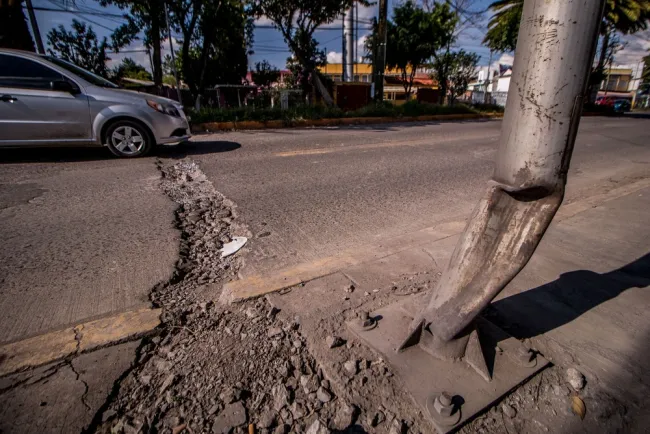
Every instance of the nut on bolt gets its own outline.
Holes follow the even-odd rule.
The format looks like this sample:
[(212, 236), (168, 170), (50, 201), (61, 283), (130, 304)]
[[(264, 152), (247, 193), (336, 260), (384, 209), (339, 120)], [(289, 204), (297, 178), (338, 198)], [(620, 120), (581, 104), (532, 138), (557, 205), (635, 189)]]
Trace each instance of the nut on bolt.
[(427, 399), (426, 406), (431, 417), (437, 425), (441, 426), (450, 427), (459, 423), (462, 417), (460, 403), (454, 401), (451, 394), (443, 392), (437, 395), (433, 395)]
[(444, 417), (451, 417), (453, 410), (452, 398), (447, 392), (443, 392), (435, 398), (434, 403), (434, 410), (440, 415)]
[(370, 312), (365, 311), (360, 314), (360, 320), (359, 322), (360, 326), (364, 331), (374, 329), (372, 328), (376, 327), (377, 323), (376, 319), (372, 318), (369, 313)]

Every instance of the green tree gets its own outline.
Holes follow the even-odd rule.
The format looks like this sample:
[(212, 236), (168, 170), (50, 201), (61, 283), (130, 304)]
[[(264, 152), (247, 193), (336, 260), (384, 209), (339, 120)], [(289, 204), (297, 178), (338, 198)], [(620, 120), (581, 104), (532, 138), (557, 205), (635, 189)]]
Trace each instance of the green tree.
[[(354, 0), (251, 0), (252, 13), (257, 17), (265, 16), (270, 19), (282, 35), (299, 66), (296, 79), (306, 93), (310, 93), (310, 84), (316, 85), (326, 102), (331, 105), (333, 102), (321, 80), (316, 68), (326, 63), (325, 53), (319, 49), (313, 35), (319, 26), (330, 23), (353, 5)], [(368, 5), (367, 0), (356, 0), (361, 5)]]
[[(647, 29), (650, 16), (650, 0), (607, 0), (601, 31), (604, 40), (601, 46), (601, 57), (604, 61), (609, 44), (607, 40), (613, 31), (628, 34)], [(486, 45), (494, 51), (515, 51), (517, 39), (523, 8), (523, 0), (497, 0), (490, 5), (489, 9), (494, 13), (489, 22), (488, 29), (484, 41)], [(598, 63), (602, 65), (603, 61)]]
[(35, 51), (34, 43), (28, 27), (21, 0), (0, 0), (0, 48), (7, 48), (24, 50), (29, 51)]
[(247, 71), (249, 48), (252, 42), (252, 20), (242, 2), (237, 0), (180, 0), (170, 4), (172, 14), (172, 25), (182, 33), (180, 60), (183, 78), (189, 87), (195, 101), (196, 108), (200, 107), (202, 95), (207, 88), (216, 84), (240, 84)]
[(455, 41), (456, 37), (456, 29), (459, 22), (459, 17), (457, 12), (451, 9), (448, 3), (436, 3), (430, 13), (435, 27), (439, 31), (438, 44), (433, 47), (431, 68), (434, 70), (433, 76), (437, 79), (440, 92), (439, 103), (443, 105), (449, 89), (450, 74), (455, 61), (455, 57), (451, 51), (452, 45)]
[(279, 79), (280, 75), (280, 70), (270, 65), (268, 61), (264, 60), (264, 61), (255, 63), (255, 69), (252, 73), (252, 81), (257, 85), (263, 88), (268, 88)]
[(112, 78), (116, 80), (123, 78), (130, 78), (149, 81), (153, 78), (150, 73), (141, 65), (137, 63), (132, 59), (127, 57), (123, 59), (121, 63), (113, 70)]
[(470, 83), (476, 75), (476, 70), (480, 57), (475, 53), (469, 53), (462, 50), (452, 53), (451, 66), (449, 74), (450, 105), (459, 97), (463, 96), (468, 89)]
[[(650, 18), (650, 0), (606, 0), (605, 10), (600, 30), (601, 38), (599, 54), (597, 66), (593, 69), (589, 81), (589, 93), (591, 102), (595, 101), (599, 84), (605, 76), (605, 67), (609, 58), (608, 54), (617, 49), (616, 33), (630, 34), (638, 31), (647, 29)], [(523, 0), (496, 0), (489, 7), (494, 13), (488, 24), (488, 31), (483, 42), (494, 51), (515, 51), (523, 7)]]
[(182, 69), (182, 65), (181, 58), (178, 56), (175, 57), (175, 61), (176, 71), (174, 71), (172, 57), (168, 53), (163, 59), (162, 63), (163, 83), (172, 86), (177, 86), (175, 73), (178, 74), (179, 80), (183, 80)]
[(129, 22), (117, 28), (114, 34), (113, 39), (114, 45), (121, 47), (126, 45), (132, 41), (138, 39), (138, 35), (142, 30), (145, 36), (144, 41), (145, 45), (151, 48), (152, 54), (153, 80), (159, 87), (162, 83), (162, 65), (161, 46), (162, 44), (161, 35), (166, 33), (164, 26), (165, 21), (164, 8), (164, 0), (100, 0), (101, 6), (114, 5), (129, 12), (125, 16)]
[(515, 51), (523, 7), (523, 0), (498, 0), (490, 5), (488, 9), (494, 12), (488, 24), (488, 30), (483, 42), (493, 51), (502, 52)]
[(106, 51), (109, 46), (106, 38), (98, 39), (91, 26), (87, 26), (81, 22), (73, 18), (71, 31), (66, 30), (62, 24), (55, 28), (51, 29), (47, 35), (48, 45), (49, 45), (48, 52), (52, 55), (73, 63), (81, 67), (104, 77), (108, 76), (109, 72), (105, 61), (110, 60), (107, 56)]
[[(407, 99), (411, 93), (414, 80), (417, 70), (434, 58), (434, 63), (439, 64), (444, 72), (449, 67), (448, 63), (451, 59), (443, 53), (448, 52), (455, 38), (454, 33), (458, 20), (457, 16), (447, 3), (434, 3), (430, 6), (428, 11), (416, 5), (412, 0), (408, 0), (394, 8), (392, 19), (387, 21), (387, 33), (386, 66), (399, 70)], [(371, 57), (376, 43), (377, 24), (374, 20), (372, 34), (366, 39), (365, 48)]]

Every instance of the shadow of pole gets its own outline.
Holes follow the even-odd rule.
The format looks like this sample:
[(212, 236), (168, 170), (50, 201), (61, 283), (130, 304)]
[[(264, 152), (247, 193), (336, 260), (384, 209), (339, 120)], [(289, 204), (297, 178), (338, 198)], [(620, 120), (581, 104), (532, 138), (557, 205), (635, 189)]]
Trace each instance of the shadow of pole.
[(618, 269), (602, 274), (587, 270), (579, 270), (562, 274), (557, 280), (515, 295), (493, 302), (489, 309), (490, 319), (519, 339), (532, 338), (543, 334), (569, 323), (595, 307), (615, 298), (630, 288), (641, 288), (650, 286), (650, 253)]
[[(563, 342), (558, 346), (563, 353), (554, 354), (558, 362), (573, 363), (574, 356), (586, 371), (588, 380), (594, 381), (584, 399), (591, 419), (589, 424), (577, 418), (565, 432), (577, 433), (584, 432), (587, 426), (602, 423), (610, 427), (618, 425), (623, 430), (618, 432), (648, 432), (650, 425), (650, 403), (647, 398), (650, 392), (650, 323), (647, 316), (650, 300), (646, 290), (650, 288), (650, 253), (618, 269), (602, 274), (587, 270), (580, 270), (562, 274), (557, 280), (515, 295), (494, 302), (485, 313), (489, 319), (517, 338), (522, 339), (540, 337), (577, 319), (594, 308), (615, 299), (632, 288), (643, 288), (641, 295), (629, 298), (604, 312), (596, 322), (587, 320), (559, 335)], [(598, 336), (606, 336), (608, 342), (598, 342)], [(612, 327), (611, 334), (607, 332), (609, 323)], [(575, 328), (579, 332), (573, 342)], [(594, 324), (601, 324), (601, 329), (596, 329)]]

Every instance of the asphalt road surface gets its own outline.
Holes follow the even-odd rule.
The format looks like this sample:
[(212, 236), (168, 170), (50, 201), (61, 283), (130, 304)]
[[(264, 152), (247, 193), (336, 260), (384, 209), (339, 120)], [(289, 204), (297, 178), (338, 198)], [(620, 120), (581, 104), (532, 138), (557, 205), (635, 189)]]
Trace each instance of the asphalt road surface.
[[(192, 143), (177, 149), (160, 149), (156, 155), (138, 160), (116, 160), (103, 149), (0, 150), (0, 312), (0, 343), (19, 339), (88, 318), (123, 311), (145, 303), (153, 285), (170, 277), (177, 256), (178, 240), (173, 213), (176, 206), (161, 193), (156, 160), (188, 158), (197, 161), (216, 188), (238, 206), (238, 213), (252, 235), (244, 274), (267, 271), (316, 259), (444, 222), (465, 219), (481, 194), (492, 171), (501, 121), (483, 121), (279, 130), (225, 133), (197, 136)], [(568, 202), (650, 175), (650, 119), (609, 118), (583, 118), (571, 168), (567, 197)]]
[[(367, 243), (425, 228), (442, 222), (466, 218), (485, 189), (493, 168), (501, 121), (415, 124), (242, 132), (197, 137), (195, 158), (219, 191), (234, 201), (253, 235), (249, 263), (243, 274), (262, 272), (320, 258)], [(583, 118), (574, 154), (566, 200), (573, 201), (596, 190), (650, 174), (650, 119)], [(215, 154), (201, 152), (201, 140), (223, 140), (223, 146), (233, 151)]]

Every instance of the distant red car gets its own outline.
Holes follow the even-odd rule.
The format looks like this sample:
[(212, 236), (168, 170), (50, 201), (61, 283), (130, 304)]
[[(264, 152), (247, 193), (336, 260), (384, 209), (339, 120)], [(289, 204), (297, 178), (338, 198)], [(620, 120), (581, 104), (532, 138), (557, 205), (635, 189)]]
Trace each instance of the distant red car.
[(615, 102), (619, 98), (612, 96), (601, 96), (603, 97), (598, 97), (595, 103), (596, 105), (609, 106), (613, 106)]

